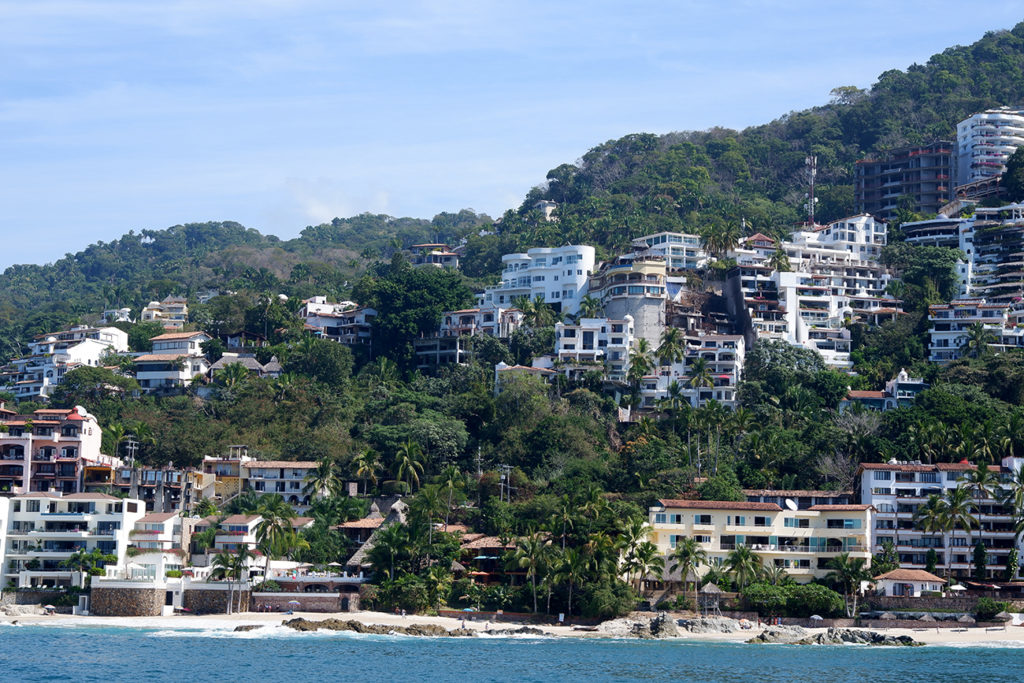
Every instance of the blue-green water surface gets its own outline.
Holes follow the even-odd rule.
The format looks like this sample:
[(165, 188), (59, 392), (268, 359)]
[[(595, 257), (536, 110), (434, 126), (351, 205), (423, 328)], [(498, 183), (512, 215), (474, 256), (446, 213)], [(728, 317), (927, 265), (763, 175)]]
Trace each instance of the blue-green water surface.
[(374, 681), (796, 681), (890, 681), (1024, 681), (1024, 646), (872, 648), (861, 646), (784, 646), (606, 639), (498, 638), (446, 639), (357, 635), (349, 633), (298, 633), (276, 626), (236, 635), (227, 628), (161, 630), (104, 626), (43, 626), (0, 627), (0, 681), (177, 681), (198, 682), (255, 681), (259, 682), (341, 680)]

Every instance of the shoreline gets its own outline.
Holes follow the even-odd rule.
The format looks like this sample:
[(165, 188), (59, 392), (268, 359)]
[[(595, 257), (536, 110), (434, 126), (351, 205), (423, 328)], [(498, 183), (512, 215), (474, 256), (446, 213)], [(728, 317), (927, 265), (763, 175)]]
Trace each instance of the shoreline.
[[(0, 618), (0, 625), (11, 626), (14, 621), (19, 625), (66, 627), (111, 626), (116, 627), (161, 630), (212, 630), (234, 631), (236, 626), (278, 627), (290, 619), (303, 618), (313, 622), (329, 619), (352, 620), (368, 625), (391, 626), (408, 626), (419, 624), (440, 626), (450, 631), (463, 627), (463, 620), (450, 617), (415, 615), (403, 616), (379, 612), (362, 611), (349, 613), (328, 613), (296, 612), (292, 615), (277, 613), (247, 613), (228, 615), (182, 615), (151, 617), (118, 617), (55, 615), (25, 615)], [(1024, 647), (1024, 627), (1008, 625), (1005, 629), (991, 630), (972, 628), (966, 630), (936, 629), (919, 630), (902, 628), (884, 629), (862, 629), (895, 636), (906, 635), (925, 645), (974, 647)], [(548, 636), (563, 638), (609, 639), (636, 638), (598, 631), (577, 631), (570, 626), (538, 625), (491, 621), (466, 621), (465, 628), (484, 634), (489, 630), (505, 630), (527, 625), (542, 631)], [(762, 631), (756, 628), (733, 633), (684, 633), (678, 638), (664, 639), (668, 641), (702, 643), (743, 643)], [(808, 636), (826, 632), (828, 628), (808, 628)]]

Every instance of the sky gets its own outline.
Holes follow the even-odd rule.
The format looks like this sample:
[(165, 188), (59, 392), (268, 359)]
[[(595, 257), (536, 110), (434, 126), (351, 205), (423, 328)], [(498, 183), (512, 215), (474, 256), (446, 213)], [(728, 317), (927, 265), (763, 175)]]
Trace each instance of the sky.
[(809, 1), (800, 0), (548, 1), (477, 0), (361, 2), (342, 0), (31, 0), (0, 0), (0, 270), (15, 263), (45, 263), (132, 230), (159, 229), (182, 223), (229, 219), (287, 240), (307, 226), (363, 212), (427, 218), (468, 207), (495, 217), (520, 204), (528, 189), (543, 182), (548, 170), (575, 161), (594, 145), (631, 133), (749, 127), (829, 100), (829, 90), (842, 84), (868, 87), (888, 68), (904, 68), (952, 45), (972, 43), (990, 30), (1009, 29), (1024, 18), (1020, 3), (994, 0), (973, 12), (961, 0)]

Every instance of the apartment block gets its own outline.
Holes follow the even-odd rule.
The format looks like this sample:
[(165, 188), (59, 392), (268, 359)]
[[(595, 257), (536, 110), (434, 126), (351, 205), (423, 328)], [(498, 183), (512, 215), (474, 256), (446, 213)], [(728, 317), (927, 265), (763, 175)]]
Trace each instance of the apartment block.
[(703, 249), (700, 236), (694, 234), (671, 232), (661, 232), (631, 240), (636, 258), (642, 258), (650, 256), (655, 256), (664, 260), (667, 272), (676, 273), (688, 270), (692, 270), (705, 266), (709, 259), (708, 254)]
[(555, 355), (561, 370), (571, 377), (582, 375), (589, 371), (598, 371), (611, 380), (624, 381), (629, 367), (629, 353), (635, 339), (633, 320), (629, 316), (621, 320), (602, 318), (582, 318), (576, 324), (555, 323)]
[(13, 582), (21, 588), (82, 586), (82, 574), (62, 564), (78, 551), (90, 552), (96, 549), (117, 557), (116, 567), (123, 569), (127, 561), (130, 532), (144, 514), (142, 501), (123, 499), (100, 493), (79, 493), (69, 494), (36, 492), (17, 496), (5, 501), (9, 507), (3, 573), (4, 583)]
[(152, 339), (152, 351), (141, 355), (134, 359), (136, 379), (143, 391), (148, 393), (173, 391), (190, 386), (194, 378), (198, 375), (204, 376), (209, 373), (210, 363), (205, 357), (201, 345), (213, 338), (204, 332), (175, 332), (157, 336)]
[(297, 315), (304, 320), (306, 329), (324, 338), (351, 346), (358, 345), (370, 345), (372, 341), (372, 325), (377, 313), (374, 309), (360, 306), (353, 301), (344, 301), (336, 303), (328, 302), (325, 296), (316, 296), (304, 301)]
[(20, 400), (46, 400), (61, 382), (67, 373), (79, 367), (99, 367), (107, 355), (128, 352), (128, 334), (115, 327), (98, 327), (75, 326), (68, 330), (36, 336), (28, 345), (29, 354), (13, 360), (0, 369), (0, 388), (13, 393)]
[(628, 316), (633, 322), (634, 337), (646, 339), (651, 346), (657, 347), (666, 323), (667, 286), (666, 279), (666, 262), (664, 258), (652, 255), (642, 256), (629, 255), (617, 258), (599, 265), (589, 281), (588, 294), (601, 302), (604, 315), (611, 319), (625, 320)]
[[(961, 530), (944, 532), (924, 532), (914, 521), (914, 515), (931, 495), (944, 496), (945, 492), (962, 484), (965, 475), (975, 469), (975, 465), (966, 462), (932, 464), (890, 461), (886, 463), (863, 463), (858, 470), (860, 501), (876, 509), (872, 541), (874, 553), (880, 551), (884, 542), (893, 542), (899, 554), (901, 567), (905, 569), (925, 569), (929, 548), (937, 551), (939, 567), (950, 567), (954, 575), (969, 576), (973, 567), (973, 543), (981, 539), (988, 551), (988, 567), (985, 574), (990, 578), (1001, 578), (1007, 564), (1007, 557), (1012, 549), (1019, 546), (1016, 537), (1012, 512), (995, 499), (982, 495), (973, 498), (979, 525), (969, 536)], [(1024, 463), (1021, 458), (1004, 458), (1001, 466), (990, 467), (1004, 482)]]
[(317, 463), (309, 461), (254, 461), (242, 462), (243, 490), (252, 490), (265, 495), (278, 494), (299, 511), (304, 511), (311, 504), (311, 496), (303, 492), (307, 475), (317, 467)]
[(166, 329), (170, 331), (181, 331), (188, 318), (187, 298), (181, 297), (169, 296), (158, 302), (153, 300), (141, 311), (140, 322), (158, 322)]
[(1005, 169), (1005, 161), (1020, 145), (1024, 144), (1024, 110), (1005, 108), (990, 109), (973, 115), (957, 124), (957, 184), (962, 185), (1002, 174)]
[(953, 198), (955, 143), (951, 141), (938, 141), (927, 144), (903, 148), (883, 158), (869, 158), (858, 161), (855, 166), (855, 183), (854, 188), (857, 211), (885, 220), (896, 219), (898, 208), (905, 207), (918, 213), (933, 214)]
[(423, 372), (432, 372), (441, 366), (466, 363), (472, 357), (473, 345), (471, 338), (483, 335), (506, 338), (522, 325), (524, 314), (520, 309), (511, 306), (476, 308), (445, 312), (437, 333), (413, 340), (418, 369)]
[(522, 297), (532, 300), (539, 296), (544, 301), (563, 314), (571, 315), (578, 312), (580, 299), (586, 295), (588, 280), (595, 266), (595, 249), (586, 245), (570, 245), (562, 247), (529, 249), (526, 253), (508, 254), (502, 257), (503, 267), (500, 284), (487, 288), (479, 297), (479, 308), (505, 307), (512, 305), (515, 300)]
[(938, 363), (947, 363), (961, 358), (963, 345), (969, 338), (970, 329), (978, 323), (996, 340), (988, 345), (993, 351), (1000, 352), (1024, 347), (1024, 306), (1020, 302), (1009, 305), (1002, 303), (990, 303), (985, 298), (956, 299), (950, 303), (929, 306), (930, 329), (929, 360)]
[[(814, 505), (806, 509), (788, 509), (771, 502), (736, 502), (663, 499), (648, 511), (653, 540), (662, 555), (670, 555), (681, 538), (695, 538), (708, 554), (709, 565), (722, 566), (730, 552), (743, 545), (757, 554), (764, 565), (784, 568), (798, 583), (823, 578), (829, 571), (828, 562), (844, 551), (870, 564), (870, 536), (873, 519), (872, 506), (862, 504)], [(702, 567), (699, 571), (704, 574), (708, 568)]]
[[(737, 388), (741, 379), (745, 353), (745, 341), (743, 335), (699, 335), (685, 337), (684, 357), (681, 361), (663, 366), (657, 366), (655, 374), (644, 378), (641, 383), (641, 408), (646, 409), (656, 409), (661, 401), (673, 395), (672, 384), (676, 383), (680, 396), (694, 408), (701, 407), (712, 399), (732, 409), (737, 406)], [(695, 362), (699, 358), (706, 364), (707, 374), (705, 381), (710, 382), (710, 386), (693, 382)]]

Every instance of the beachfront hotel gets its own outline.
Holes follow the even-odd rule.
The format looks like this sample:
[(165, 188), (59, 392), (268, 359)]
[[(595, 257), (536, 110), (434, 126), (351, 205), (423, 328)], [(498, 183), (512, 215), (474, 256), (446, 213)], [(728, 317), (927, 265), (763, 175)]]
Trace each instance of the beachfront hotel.
[[(817, 504), (801, 510), (794, 502), (791, 509), (772, 502), (742, 502), (663, 499), (649, 510), (651, 537), (662, 555), (671, 556), (680, 538), (695, 538), (707, 553), (710, 566), (722, 566), (730, 552), (741, 546), (747, 546), (759, 556), (764, 564), (782, 568), (799, 583), (823, 577), (830, 571), (827, 563), (841, 553), (848, 552), (851, 558), (862, 558), (869, 564), (871, 559), (870, 536), (873, 518), (873, 507), (863, 504)], [(707, 567), (701, 567), (699, 573), (707, 572)]]
[[(1012, 549), (1018, 547), (1012, 511), (986, 494), (972, 496), (979, 525), (968, 534), (961, 530), (932, 532), (921, 529), (914, 519), (915, 514), (931, 495), (943, 496), (945, 492), (962, 484), (966, 475), (977, 467), (967, 462), (933, 464), (891, 461), (887, 463), (863, 463), (858, 470), (860, 499), (875, 509), (872, 542), (874, 552), (879, 552), (885, 542), (892, 542), (898, 551), (901, 567), (908, 569), (924, 569), (927, 565), (929, 549), (934, 549), (937, 555), (937, 567), (950, 569), (953, 575), (964, 577), (973, 572), (973, 544), (980, 540), (985, 544), (988, 556), (986, 577), (992, 579), (1002, 578)], [(989, 468), (1004, 482), (1024, 464), (1024, 458), (1003, 458), (1002, 465)]]
[(144, 504), (141, 500), (123, 499), (100, 493), (76, 493), (64, 495), (59, 492), (34, 492), (9, 498), (0, 498), (0, 518), (4, 519), (6, 538), (0, 556), (4, 585), (14, 584), (20, 588), (82, 586), (83, 574), (64, 564), (78, 551), (90, 552), (94, 550), (117, 557), (116, 567), (124, 569), (131, 532), (144, 514)]

